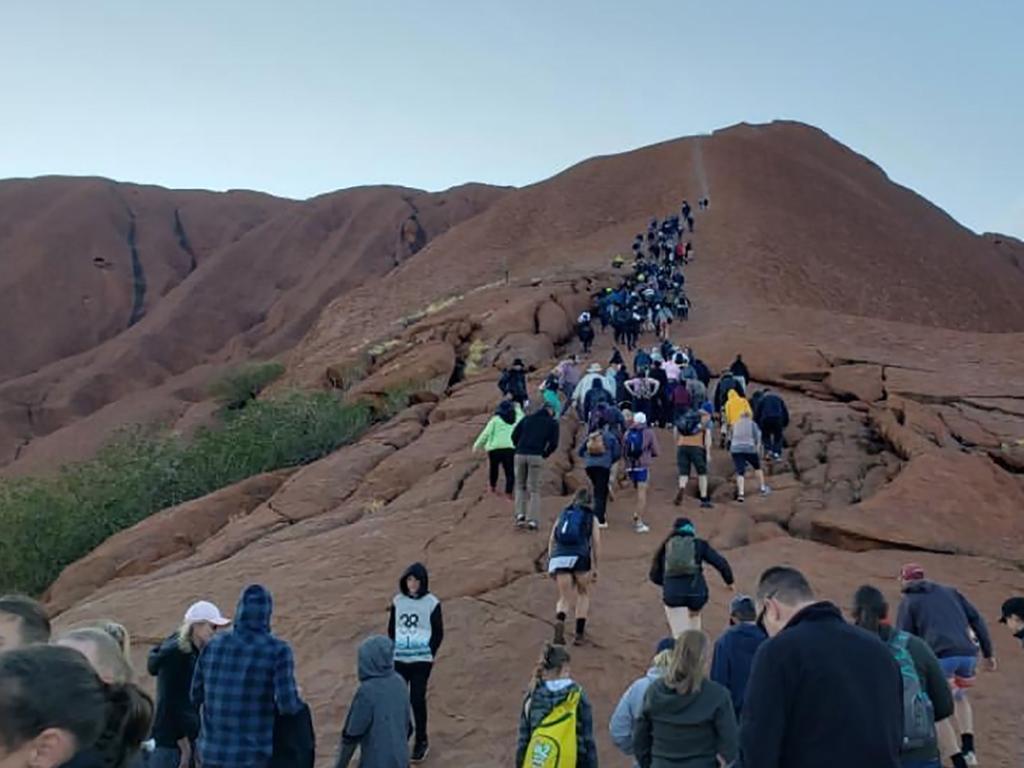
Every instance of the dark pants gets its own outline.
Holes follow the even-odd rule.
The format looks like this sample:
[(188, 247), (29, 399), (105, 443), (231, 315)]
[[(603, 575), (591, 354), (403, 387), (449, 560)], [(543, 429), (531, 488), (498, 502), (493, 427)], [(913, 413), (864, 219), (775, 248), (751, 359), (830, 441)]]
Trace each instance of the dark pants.
[(765, 418), (761, 426), (765, 448), (768, 453), (781, 453), (784, 447), (782, 420), (775, 418)]
[(411, 663), (395, 662), (395, 671), (408, 683), (410, 690), (410, 699), (413, 712), (415, 727), (415, 743), (420, 744), (428, 742), (427, 729), (427, 687), (433, 664), (429, 662), (417, 662)]
[(594, 491), (595, 515), (600, 523), (606, 522), (606, 512), (610, 478), (610, 469), (598, 466), (589, 466), (585, 471), (593, 486)]
[(496, 488), (499, 476), (499, 468), (504, 469), (505, 483), (505, 494), (512, 494), (514, 490), (514, 460), (515, 452), (514, 448), (508, 448), (488, 451), (489, 465), (489, 483), (492, 490)]

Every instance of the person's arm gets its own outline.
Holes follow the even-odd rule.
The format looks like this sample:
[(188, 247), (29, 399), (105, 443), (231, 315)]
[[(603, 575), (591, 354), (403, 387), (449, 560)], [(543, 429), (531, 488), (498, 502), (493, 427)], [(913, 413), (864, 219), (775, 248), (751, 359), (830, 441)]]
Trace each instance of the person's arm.
[(660, 382), (656, 379), (648, 379), (649, 383), (653, 385), (650, 396), (652, 399), (657, 396), (661, 386)]
[(627, 756), (632, 756), (634, 752), (633, 740), (634, 722), (634, 716), (630, 709), (630, 695), (634, 687), (631, 686), (621, 697), (609, 721), (609, 732), (612, 740), (616, 747)]
[(549, 537), (548, 548), (548, 559), (550, 560), (553, 555), (555, 543), (555, 534), (557, 529), (558, 523), (558, 517), (556, 517), (551, 529)]
[(441, 603), (438, 602), (431, 614), (430, 620), (431, 626), (430, 648), (432, 655), (436, 658), (444, 638), (444, 624)]
[(519, 420), (515, 426), (512, 433), (512, 441), (514, 446), (518, 447), (520, 441), (522, 436), (522, 428), (523, 420)]
[(657, 586), (663, 586), (664, 582), (664, 572), (665, 544), (662, 544), (659, 548), (656, 555), (652, 560), (652, 565), (649, 574), (649, 580)]
[(487, 423), (472, 446), (474, 451), (478, 450), (485, 445), (490, 439), (494, 429), (494, 421), (492, 417)]
[(730, 658), (729, 650), (727, 646), (729, 641), (728, 635), (723, 635), (715, 642), (709, 678), (713, 681), (725, 687), (731, 691), (729, 676), (730, 670)]
[(373, 711), (371, 703), (365, 699), (362, 689), (358, 689), (352, 701), (342, 732), (339, 756), (335, 768), (347, 768), (357, 748), (371, 726)]
[(726, 585), (731, 587), (734, 583), (734, 576), (730, 565), (726, 559), (720, 554), (707, 542), (702, 540), (704, 545), (704, 555), (703, 559), (715, 568), (720, 574)]
[(559, 442), (560, 432), (559, 423), (552, 418), (549, 421), (547, 433), (547, 439), (543, 456), (547, 458), (557, 450)]
[(650, 768), (652, 760), (652, 749), (653, 741), (652, 724), (646, 702), (633, 728), (633, 753), (637, 764), (643, 768)]
[(194, 668), (190, 691), (190, 698), (192, 703), (196, 710), (201, 709), (204, 704), (205, 697), (203, 665), (204, 655), (200, 655)]
[(606, 436), (611, 438), (608, 442), (611, 455), (611, 463), (614, 464), (619, 461), (622, 455), (621, 445), (619, 440), (610, 430), (606, 432)]
[(725, 762), (727, 766), (732, 765), (738, 757), (739, 751), (739, 745), (738, 728), (734, 708), (729, 697), (726, 695), (715, 711), (714, 724), (716, 735), (716, 752)]
[(581, 697), (579, 707), (579, 717), (577, 721), (578, 751), (578, 757), (577, 768), (598, 768), (598, 754), (593, 729), (593, 710), (587, 695), (581, 691)]
[(986, 623), (984, 619), (972, 603), (965, 598), (959, 591), (954, 590), (967, 616), (970, 627), (973, 629), (981, 647), (982, 653), (985, 659), (993, 659), (993, 647), (991, 637)]
[(786, 683), (786, 671), (774, 652), (774, 643), (770, 641), (762, 644), (756, 652), (744, 699), (742, 726), (740, 730), (740, 762), (744, 768), (785, 768), (782, 759), (782, 743), (787, 731), (786, 717), (791, 705), (791, 694)]
[(635, 387), (630, 385), (635, 381), (633, 380), (628, 380), (624, 383), (624, 387), (629, 394), (633, 396), (637, 396), (635, 389)]
[(303, 704), (297, 689), (294, 673), (294, 660), (291, 648), (286, 644), (282, 643), (277, 653), (274, 674), (274, 694), (277, 713), (285, 715), (294, 715), (302, 709)]
[(531, 728), (529, 716), (530, 704), (529, 695), (520, 710), (515, 766), (518, 768), (523, 765), (524, 760), (531, 735)]
[(396, 629), (395, 620), (395, 606), (393, 601), (389, 607), (389, 616), (387, 630), (388, 637), (393, 641), (395, 640), (395, 633)]

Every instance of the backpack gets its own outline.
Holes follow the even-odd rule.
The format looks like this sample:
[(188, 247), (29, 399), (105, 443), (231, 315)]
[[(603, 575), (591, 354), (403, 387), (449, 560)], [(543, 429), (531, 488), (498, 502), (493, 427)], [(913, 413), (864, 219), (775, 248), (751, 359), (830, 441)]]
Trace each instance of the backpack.
[(572, 505), (562, 510), (557, 523), (554, 538), (556, 543), (564, 547), (574, 548), (586, 545), (589, 541), (589, 535), (586, 529), (587, 511), (580, 507)]
[(672, 401), (674, 406), (678, 409), (689, 409), (692, 403), (692, 399), (688, 387), (683, 383), (677, 383), (672, 392)]
[(699, 573), (701, 569), (697, 559), (697, 553), (696, 540), (694, 536), (677, 536), (671, 537), (666, 544), (664, 574), (666, 578), (691, 577)]
[(638, 461), (642, 458), (644, 450), (644, 435), (642, 430), (631, 428), (626, 435), (626, 456), (634, 463)]
[(580, 694), (579, 689), (573, 689), (565, 700), (554, 707), (531, 734), (521, 768), (575, 768), (577, 764), (577, 723)]
[(894, 632), (888, 643), (889, 650), (899, 665), (903, 680), (903, 741), (902, 750), (906, 752), (934, 745), (936, 741), (934, 707), (923, 686), (909, 651), (909, 634), (903, 631)]
[(602, 431), (598, 430), (590, 434), (586, 442), (586, 453), (592, 457), (599, 457), (604, 455), (607, 449)]
[(702, 418), (700, 412), (692, 409), (685, 412), (678, 417), (675, 422), (675, 426), (681, 436), (685, 436), (690, 437), (699, 435), (702, 429)]

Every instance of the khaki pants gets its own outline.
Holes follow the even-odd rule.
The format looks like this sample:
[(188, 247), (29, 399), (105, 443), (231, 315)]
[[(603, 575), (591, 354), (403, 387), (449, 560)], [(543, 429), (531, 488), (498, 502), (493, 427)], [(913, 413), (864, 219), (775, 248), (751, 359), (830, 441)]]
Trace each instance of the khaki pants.
[(545, 460), (540, 456), (521, 455), (517, 454), (515, 458), (515, 513), (517, 520), (538, 521), (540, 512), (540, 484)]

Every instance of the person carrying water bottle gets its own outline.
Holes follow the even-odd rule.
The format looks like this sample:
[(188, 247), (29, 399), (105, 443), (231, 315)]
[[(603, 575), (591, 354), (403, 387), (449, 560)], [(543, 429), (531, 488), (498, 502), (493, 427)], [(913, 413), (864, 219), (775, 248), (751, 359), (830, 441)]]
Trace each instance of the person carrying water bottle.
[(586, 639), (585, 631), (590, 601), (590, 589), (597, 576), (597, 566), (600, 554), (600, 530), (595, 521), (592, 499), (589, 489), (583, 488), (578, 491), (572, 503), (560, 513), (551, 531), (548, 550), (549, 561), (548, 572), (555, 579), (558, 589), (554, 638), (554, 645), (565, 645), (565, 624), (570, 604), (575, 603), (575, 645), (583, 645)]

